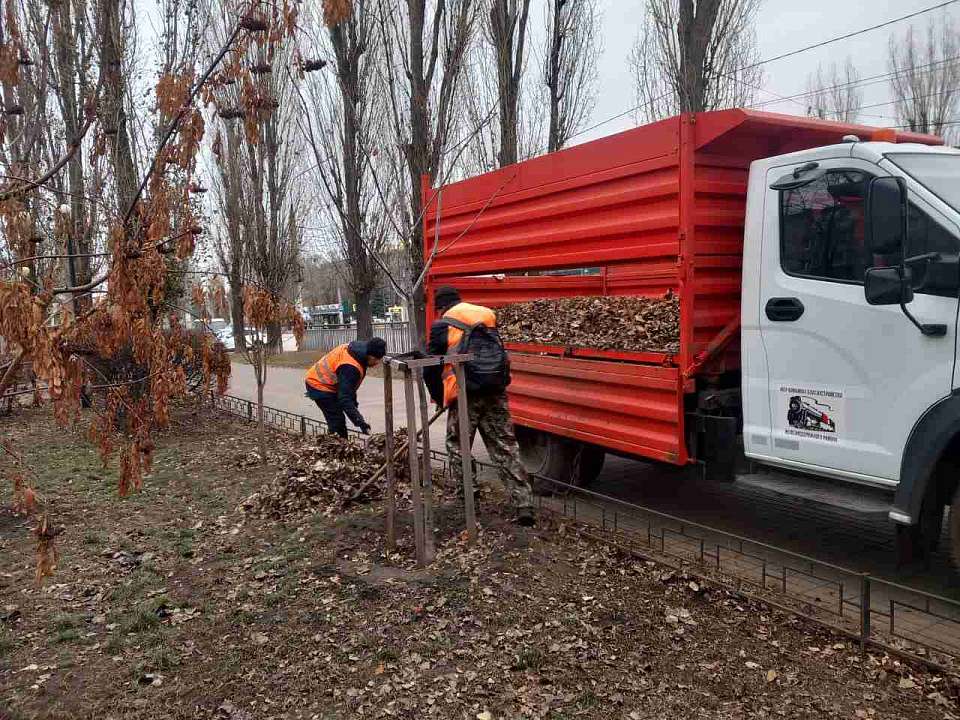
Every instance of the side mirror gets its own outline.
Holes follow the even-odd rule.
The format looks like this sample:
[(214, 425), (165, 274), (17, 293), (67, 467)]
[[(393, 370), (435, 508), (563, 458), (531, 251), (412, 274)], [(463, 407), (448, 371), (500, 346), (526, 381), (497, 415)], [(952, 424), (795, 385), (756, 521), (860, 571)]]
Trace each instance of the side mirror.
[(875, 255), (888, 255), (902, 253), (906, 244), (908, 208), (907, 203), (907, 189), (905, 181), (897, 176), (872, 178), (869, 182), (866, 194), (866, 244), (868, 251)]
[(893, 267), (874, 267), (866, 269), (864, 283), (864, 291), (867, 302), (871, 305), (890, 305), (907, 304), (913, 300), (912, 274), (909, 268)]

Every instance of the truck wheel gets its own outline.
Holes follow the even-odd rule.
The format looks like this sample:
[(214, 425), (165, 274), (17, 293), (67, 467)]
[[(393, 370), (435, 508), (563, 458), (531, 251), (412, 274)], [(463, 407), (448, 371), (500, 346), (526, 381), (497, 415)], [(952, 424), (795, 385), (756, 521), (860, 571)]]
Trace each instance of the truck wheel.
[(960, 487), (958, 487), (953, 496), (949, 512), (950, 536), (950, 547), (952, 560), (955, 568), (960, 572)]
[[(516, 432), (522, 460), (528, 472), (533, 476), (541, 476), (583, 488), (593, 482), (602, 470), (605, 456), (604, 450), (595, 446), (570, 440), (548, 433), (518, 426)], [(551, 482), (539, 481), (534, 477), (533, 482), (535, 491), (542, 493), (553, 492), (556, 488)]]
[[(917, 525), (897, 527), (897, 542), (898, 564), (903, 565), (919, 560), (925, 565), (929, 564), (932, 553), (938, 549), (943, 529), (944, 506), (935, 496), (930, 496), (923, 503)], [(959, 498), (955, 495), (950, 514), (951, 530), (951, 550), (954, 561), (960, 568), (960, 523), (956, 522), (954, 508), (958, 508)], [(959, 508), (956, 514), (960, 514)]]

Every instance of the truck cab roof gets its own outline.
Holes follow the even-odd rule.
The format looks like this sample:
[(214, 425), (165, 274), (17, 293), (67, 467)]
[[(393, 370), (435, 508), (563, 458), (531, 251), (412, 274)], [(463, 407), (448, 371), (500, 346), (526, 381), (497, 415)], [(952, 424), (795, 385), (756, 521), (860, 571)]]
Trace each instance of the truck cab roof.
[(853, 157), (877, 164), (889, 155), (902, 154), (917, 154), (960, 155), (960, 150), (946, 146), (938, 146), (916, 143), (895, 143), (883, 141), (854, 142), (850, 141), (817, 147), (760, 159), (754, 162), (755, 166), (775, 167), (813, 160), (842, 157)]

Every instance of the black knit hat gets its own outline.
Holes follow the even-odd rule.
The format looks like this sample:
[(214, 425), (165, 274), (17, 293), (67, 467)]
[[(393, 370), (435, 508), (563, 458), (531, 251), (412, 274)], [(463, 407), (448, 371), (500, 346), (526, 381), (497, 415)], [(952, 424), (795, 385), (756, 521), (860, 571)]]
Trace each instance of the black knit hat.
[(384, 339), (377, 337), (372, 337), (367, 343), (367, 355), (377, 358), (383, 358), (386, 353), (386, 343)]
[(461, 297), (456, 287), (445, 285), (440, 287), (435, 291), (434, 300), (434, 306), (436, 310), (440, 310), (448, 308), (461, 302)]

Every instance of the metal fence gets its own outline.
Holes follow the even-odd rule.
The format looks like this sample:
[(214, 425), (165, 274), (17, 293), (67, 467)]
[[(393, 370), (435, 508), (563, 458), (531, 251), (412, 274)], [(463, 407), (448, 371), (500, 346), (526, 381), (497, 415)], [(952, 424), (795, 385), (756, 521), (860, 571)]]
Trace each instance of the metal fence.
[[(326, 352), (338, 346), (357, 339), (357, 333), (356, 326), (347, 325), (309, 327), (306, 331), (301, 349)], [(395, 323), (377, 324), (373, 325), (373, 336), (381, 337), (386, 341), (388, 353), (397, 354), (411, 351), (413, 347), (409, 334), (409, 322), (397, 322)]]
[[(726, 587), (745, 596), (757, 598), (777, 608), (832, 629), (858, 641), (862, 648), (877, 647), (953, 673), (952, 660), (960, 660), (960, 602), (831, 564), (807, 556), (547, 478), (538, 480), (553, 487), (553, 493), (536, 497), (540, 512), (574, 520), (587, 536), (662, 563), (681, 565), (688, 574)], [(282, 410), (264, 407), (265, 422), (272, 427), (308, 437), (328, 432), (324, 422)], [(215, 407), (250, 422), (256, 419), (256, 403), (236, 396), (211, 396)], [(446, 454), (432, 449), (431, 459), (446, 471)], [(488, 463), (474, 460), (475, 470), (496, 469)]]

